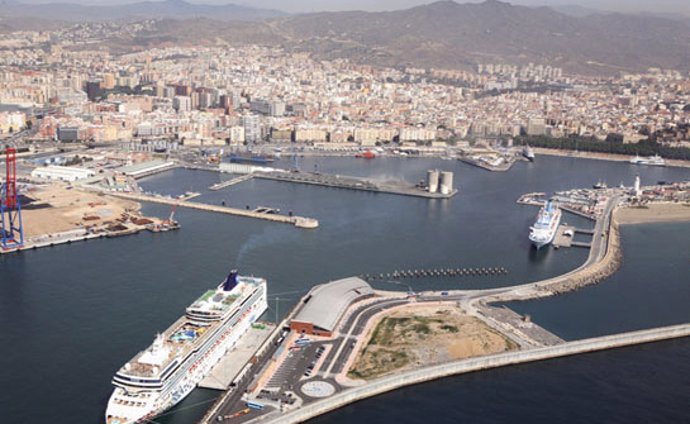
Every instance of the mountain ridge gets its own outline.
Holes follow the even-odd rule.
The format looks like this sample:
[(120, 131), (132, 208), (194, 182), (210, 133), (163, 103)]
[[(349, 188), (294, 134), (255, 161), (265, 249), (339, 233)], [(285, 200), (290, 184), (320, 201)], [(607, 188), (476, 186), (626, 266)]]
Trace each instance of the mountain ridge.
[(198, 17), (204, 17), (222, 20), (252, 21), (278, 17), (287, 15), (277, 10), (252, 8), (231, 3), (220, 5), (190, 3), (184, 0), (142, 1), (120, 5), (88, 5), (77, 3), (62, 2), (58, 3), (22, 3), (15, 0), (5, 0), (0, 7), (0, 16), (7, 17), (28, 17), (46, 19), (53, 19), (68, 22), (93, 22), (117, 20), (154, 19), (184, 19)]

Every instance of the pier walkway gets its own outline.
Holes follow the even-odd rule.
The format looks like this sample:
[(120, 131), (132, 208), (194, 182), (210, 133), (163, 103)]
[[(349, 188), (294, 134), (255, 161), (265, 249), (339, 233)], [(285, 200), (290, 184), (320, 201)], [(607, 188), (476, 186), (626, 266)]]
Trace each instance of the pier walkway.
[(274, 214), (261, 213), (253, 211), (223, 206), (219, 206), (155, 196), (128, 193), (112, 192), (108, 192), (109, 195), (139, 202), (148, 202), (182, 207), (210, 212), (228, 214), (243, 217), (267, 220), (274, 222), (285, 223), (294, 225), (299, 228), (307, 228), (309, 229), (318, 227), (318, 220), (312, 218), (297, 216), (289, 216)]
[(250, 366), (255, 356), (259, 349), (271, 335), (275, 329), (275, 324), (262, 323), (261, 324), (252, 326), (232, 350), (225, 354), (222, 359), (218, 362), (207, 376), (200, 382), (198, 386), (205, 389), (223, 390), (227, 390), (233, 382), (242, 377), (243, 372)]

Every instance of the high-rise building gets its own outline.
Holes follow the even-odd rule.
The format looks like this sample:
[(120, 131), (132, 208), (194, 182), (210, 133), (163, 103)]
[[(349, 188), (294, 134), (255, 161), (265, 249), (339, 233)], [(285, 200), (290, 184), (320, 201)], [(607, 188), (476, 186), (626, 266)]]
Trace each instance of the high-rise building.
[(178, 112), (188, 112), (192, 110), (192, 99), (188, 96), (175, 96), (173, 99), (173, 108)]
[(257, 115), (251, 114), (246, 114), (241, 117), (241, 124), (244, 129), (244, 136), (246, 141), (252, 143), (260, 141), (261, 137), (261, 130), (259, 118)]

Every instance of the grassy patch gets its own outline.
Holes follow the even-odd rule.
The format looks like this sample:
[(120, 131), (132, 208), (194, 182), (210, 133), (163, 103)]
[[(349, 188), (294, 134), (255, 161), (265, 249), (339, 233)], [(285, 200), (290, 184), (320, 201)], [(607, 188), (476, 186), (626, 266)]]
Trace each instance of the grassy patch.
[(352, 369), (347, 373), (349, 377), (361, 379), (371, 379), (403, 367), (410, 363), (410, 358), (406, 352), (398, 350), (380, 348), (369, 352), (369, 356), (366, 367), (362, 368), (357, 367)]

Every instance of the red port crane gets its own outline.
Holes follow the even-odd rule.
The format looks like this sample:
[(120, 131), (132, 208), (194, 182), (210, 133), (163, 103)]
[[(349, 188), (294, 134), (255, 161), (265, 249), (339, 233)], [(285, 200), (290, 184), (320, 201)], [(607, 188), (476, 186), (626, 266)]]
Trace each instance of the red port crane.
[(0, 230), (0, 243), (2, 248), (6, 250), (23, 246), (24, 242), (23, 231), (23, 225), (21, 215), (21, 206), (17, 195), (16, 170), (16, 149), (9, 146), (6, 150), (6, 175), (5, 182), (2, 187), (2, 195), (0, 199), (0, 219), (2, 226)]

